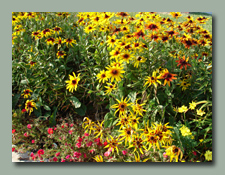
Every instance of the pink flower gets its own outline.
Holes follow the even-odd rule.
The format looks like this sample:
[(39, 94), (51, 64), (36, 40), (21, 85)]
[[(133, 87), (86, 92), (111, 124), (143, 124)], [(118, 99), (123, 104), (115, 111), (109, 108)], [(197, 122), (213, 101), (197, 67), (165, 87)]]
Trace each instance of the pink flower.
[(43, 155), (44, 154), (44, 150), (43, 149), (39, 149), (41, 150), (38, 150), (37, 154), (38, 152), (38, 155)]
[(33, 145), (35, 142), (35, 140), (32, 140)]
[(79, 148), (81, 147), (81, 143), (79, 142), (75, 145)]
[(69, 130), (69, 134), (72, 134), (73, 130)]
[(79, 158), (81, 155), (82, 154), (78, 152), (74, 152), (74, 157)]
[(67, 123), (64, 124), (68, 127), (70, 125)]
[(92, 146), (93, 142), (91, 141), (90, 141), (85, 145), (88, 147)]
[(34, 155), (33, 151), (32, 153), (31, 151), (30, 157), (33, 157)]
[(53, 134), (53, 129), (52, 128), (48, 128), (48, 130), (47, 130), (49, 134)]
[(168, 156), (167, 157), (166, 152), (164, 152), (163, 155), (164, 158), (167, 158)]
[(27, 127), (29, 129), (33, 128), (32, 127), (31, 124), (28, 124)]
[(93, 149), (88, 152), (92, 153), (94, 152), (94, 149)]
[(54, 155), (57, 157), (60, 155), (60, 152), (59, 152)]
[(73, 127), (73, 124), (70, 124), (70, 127)]
[(110, 155), (111, 151), (106, 151), (104, 154), (104, 156), (108, 157)]
[(61, 162), (65, 162), (65, 161), (62, 157)]
[(26, 133), (24, 133), (24, 136), (26, 137), (30, 136)]
[(57, 162), (58, 160), (55, 156), (53, 159), (54, 162)]
[(125, 151), (124, 149), (122, 152), (123, 155), (126, 155), (127, 153), (126, 149)]
[(66, 159), (68, 159), (72, 156), (68, 155), (67, 154)]
[(55, 130), (57, 130), (56, 126), (54, 129)]
[(84, 133), (84, 136), (88, 137), (90, 135), (88, 133)]

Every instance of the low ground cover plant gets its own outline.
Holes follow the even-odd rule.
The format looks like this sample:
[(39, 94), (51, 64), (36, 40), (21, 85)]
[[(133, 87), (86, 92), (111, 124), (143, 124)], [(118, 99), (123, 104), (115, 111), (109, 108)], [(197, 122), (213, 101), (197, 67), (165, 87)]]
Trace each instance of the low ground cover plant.
[(12, 142), (14, 146), (11, 151), (29, 151), (31, 159), (35, 161), (66, 162), (199, 162), (212, 161), (212, 36), (210, 28), (212, 23), (212, 16), (189, 15), (178, 12), (170, 12), (167, 16), (154, 12), (79, 12), (75, 13), (61, 12), (12, 12)]

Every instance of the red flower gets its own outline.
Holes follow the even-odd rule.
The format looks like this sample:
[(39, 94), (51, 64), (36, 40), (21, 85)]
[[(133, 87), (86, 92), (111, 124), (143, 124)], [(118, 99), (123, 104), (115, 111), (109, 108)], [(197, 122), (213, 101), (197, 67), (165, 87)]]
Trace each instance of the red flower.
[(180, 68), (181, 70), (184, 66), (186, 71), (188, 65), (189, 66), (191, 67), (192, 66), (188, 63), (189, 57), (185, 60), (185, 56), (184, 55), (182, 59), (180, 58), (178, 58), (179, 60), (174, 61), (178, 63), (177, 66), (181, 65), (180, 66)]
[(26, 112), (26, 109), (22, 109), (22, 113)]
[(104, 145), (100, 142), (97, 142), (98, 147), (99, 146), (100, 146)]
[(171, 83), (174, 79), (178, 79), (174, 76), (177, 76), (177, 74), (171, 74), (167, 69), (162, 73), (160, 78), (163, 79), (164, 79), (164, 86), (165, 86), (167, 82), (170, 87), (170, 81)]
[(193, 151), (193, 154), (196, 156), (197, 155), (196, 151)]
[(48, 128), (48, 132), (49, 134), (53, 134), (53, 129), (52, 128)]
[(77, 141), (80, 142), (84, 141), (83, 140), (80, 136)]
[(55, 156), (53, 159), (54, 162), (57, 162), (58, 160)]
[(107, 146), (108, 143), (105, 141), (104, 144), (104, 146)]
[(73, 127), (73, 124), (70, 124), (70, 127)]
[(65, 161), (62, 157), (61, 162), (65, 162)]
[(85, 145), (88, 147), (92, 146), (93, 142), (91, 141), (90, 141)]
[(30, 157), (33, 157), (34, 155), (33, 151), (32, 153), (31, 151)]
[(32, 140), (32, 143), (35, 143), (35, 140)]
[(12, 134), (15, 132), (17, 131), (14, 129), (12, 129)]
[(93, 149), (88, 152), (92, 153), (94, 152), (94, 151)]
[(12, 148), (12, 152), (16, 151), (15, 150), (15, 148)]
[(95, 142), (100, 142), (100, 138), (98, 138), (93, 141)]
[(38, 150), (37, 154), (39, 155), (43, 155), (44, 154), (44, 150), (43, 149), (39, 149), (41, 150)]

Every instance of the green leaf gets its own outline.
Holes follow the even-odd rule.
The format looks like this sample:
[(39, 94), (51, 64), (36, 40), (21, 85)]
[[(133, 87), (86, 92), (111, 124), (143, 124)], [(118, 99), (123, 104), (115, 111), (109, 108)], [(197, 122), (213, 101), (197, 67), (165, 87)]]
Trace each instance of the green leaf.
[(89, 89), (88, 93), (92, 93), (94, 91), (90, 90)]
[(116, 125), (119, 120), (119, 118), (117, 119), (113, 122), (113, 126)]
[(75, 97), (71, 97), (70, 99), (75, 108), (80, 108), (81, 106), (81, 102)]
[(56, 125), (56, 119), (57, 107), (54, 107), (54, 111), (52, 115), (50, 116), (49, 120), (49, 124), (51, 127)]
[(114, 116), (111, 111), (107, 113), (104, 117), (104, 125), (106, 128), (112, 126), (113, 122)]
[(87, 108), (83, 103), (82, 103), (80, 108), (76, 108), (75, 111), (76, 111), (78, 115), (83, 116), (85, 115)]
[(15, 108), (15, 107), (18, 102), (21, 95), (22, 94), (15, 94), (12, 98), (12, 109)]
[(21, 80), (20, 84), (21, 83), (22, 85), (26, 85), (30, 82), (27, 80)]
[(41, 116), (42, 114), (41, 108), (39, 107), (36, 108), (38, 109), (34, 108), (34, 115), (37, 117)]
[(131, 102), (135, 103), (137, 93), (133, 91), (134, 92), (130, 92), (128, 95), (128, 98), (132, 99), (131, 100)]
[(49, 106), (45, 105), (44, 104), (44, 109), (48, 111), (50, 111), (51, 110)]

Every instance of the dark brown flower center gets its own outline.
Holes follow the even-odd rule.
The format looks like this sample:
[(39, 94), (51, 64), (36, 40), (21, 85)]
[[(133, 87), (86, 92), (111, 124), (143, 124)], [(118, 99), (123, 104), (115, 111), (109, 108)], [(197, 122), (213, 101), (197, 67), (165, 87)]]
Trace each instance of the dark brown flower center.
[(27, 105), (28, 108), (32, 108), (33, 107), (30, 101)]
[(64, 55), (63, 51), (59, 51), (58, 54), (60, 56)]
[(124, 108), (125, 108), (124, 104), (123, 104), (119, 107)]
[(139, 56), (137, 60), (140, 61), (143, 59), (140, 57)]
[(123, 56), (125, 59), (129, 58), (129, 56), (130, 55), (126, 54)]
[(28, 94), (29, 92), (29, 90), (27, 90), (26, 89), (25, 94)]
[(112, 74), (115, 75), (119, 74), (118, 73), (118, 71), (116, 70), (112, 70)]
[(178, 152), (178, 148), (175, 148), (174, 151), (174, 153), (177, 153)]
[(59, 31), (61, 29), (59, 27), (55, 27), (54, 29), (55, 31)]
[(72, 84), (75, 85), (76, 85), (77, 80), (76, 82), (76, 80), (72, 80)]

